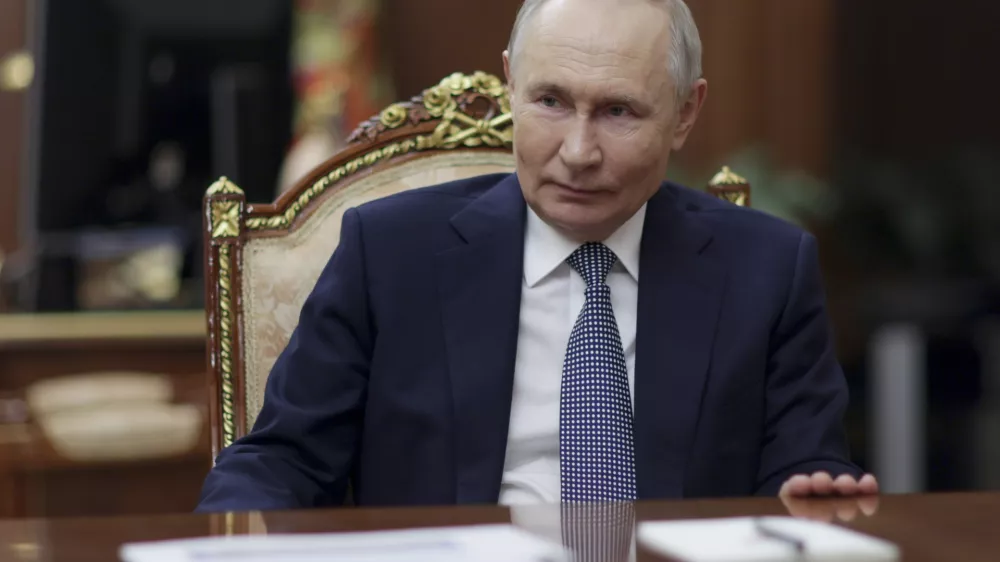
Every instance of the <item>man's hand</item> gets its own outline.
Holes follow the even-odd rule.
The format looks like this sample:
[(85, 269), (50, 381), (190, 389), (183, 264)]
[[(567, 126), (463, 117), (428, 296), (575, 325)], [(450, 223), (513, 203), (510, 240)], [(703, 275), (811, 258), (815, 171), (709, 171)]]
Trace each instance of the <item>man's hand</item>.
[(845, 474), (833, 479), (827, 472), (817, 472), (811, 475), (796, 475), (786, 480), (778, 494), (781, 498), (789, 497), (795, 498), (836, 496), (846, 497), (878, 494), (878, 482), (872, 474), (866, 474), (859, 480), (855, 480), (853, 476)]
[(842, 521), (852, 521), (860, 511), (864, 516), (871, 516), (878, 510), (878, 484), (874, 476), (867, 474), (857, 481), (851, 475), (842, 475), (835, 479), (825, 472), (818, 472), (811, 475), (796, 475), (786, 481), (779, 492), (779, 497), (792, 516), (827, 522), (831, 522), (835, 517)]

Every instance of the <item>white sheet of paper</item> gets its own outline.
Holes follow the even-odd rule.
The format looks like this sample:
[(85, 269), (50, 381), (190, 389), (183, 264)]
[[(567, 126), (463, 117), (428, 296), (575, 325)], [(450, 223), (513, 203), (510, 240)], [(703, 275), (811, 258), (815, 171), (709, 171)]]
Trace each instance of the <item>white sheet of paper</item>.
[[(715, 562), (728, 561), (751, 562), (762, 561), (777, 562), (798, 560), (795, 548), (787, 543), (763, 535), (758, 532), (751, 517), (655, 522), (640, 523), (637, 533), (638, 542), (655, 553), (689, 562)], [(899, 549), (893, 543), (835, 525), (790, 517), (763, 517), (759, 520), (769, 528), (805, 542), (805, 560), (812, 562), (886, 562), (899, 560)]]
[(125, 562), (331, 562), (337, 561), (366, 562), (449, 562), (456, 561), (497, 562), (562, 562), (570, 559), (561, 545), (549, 542), (509, 525), (485, 525), (481, 526), (422, 529), (412, 530), (339, 533), (264, 535), (201, 538), (126, 544), (120, 548), (120, 557)]

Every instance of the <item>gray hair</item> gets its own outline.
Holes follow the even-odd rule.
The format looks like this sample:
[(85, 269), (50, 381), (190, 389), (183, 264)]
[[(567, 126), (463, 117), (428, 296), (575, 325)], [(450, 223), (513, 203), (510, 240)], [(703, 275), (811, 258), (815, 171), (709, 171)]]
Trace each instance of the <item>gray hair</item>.
[[(671, 44), (669, 56), (669, 71), (676, 84), (677, 96), (679, 100), (686, 99), (695, 83), (702, 75), (702, 46), (699, 31), (689, 8), (684, 0), (649, 0), (666, 8), (670, 16), (670, 26)], [(547, 0), (525, 0), (517, 15), (508, 44), (509, 58), (514, 58), (519, 35), (532, 16)]]

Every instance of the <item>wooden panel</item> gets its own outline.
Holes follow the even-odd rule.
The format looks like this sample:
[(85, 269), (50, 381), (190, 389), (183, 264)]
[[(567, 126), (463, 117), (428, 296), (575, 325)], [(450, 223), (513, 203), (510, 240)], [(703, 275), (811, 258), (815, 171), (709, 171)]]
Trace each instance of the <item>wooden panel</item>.
[(56, 376), (107, 370), (133, 370), (168, 374), (174, 387), (175, 401), (199, 406), (206, 420), (199, 443), (192, 451), (169, 458), (101, 463), (79, 462), (61, 457), (46, 441), (43, 434), (33, 423), (0, 423), (0, 517), (105, 515), (184, 512), (194, 508), (203, 479), (211, 464), (208, 417), (208, 388), (204, 315), (202, 311), (104, 314), (0, 315), (0, 398), (17, 399), (31, 383)]
[(768, 117), (765, 135), (773, 148), (778, 166), (802, 170), (824, 177), (829, 171), (832, 140), (830, 126), (834, 108), (833, 94), (836, 20), (833, 0), (810, 0), (806, 2), (788, 2), (784, 0), (769, 0), (763, 4), (767, 20), (759, 38), (766, 45), (763, 54), (767, 62), (764, 104)]
[(764, 44), (761, 37), (764, 15), (757, 0), (730, 2), (723, 0), (707, 0), (699, 2), (689, 2), (704, 44), (703, 71), (709, 85), (705, 106), (685, 148), (677, 157), (677, 161), (693, 175), (706, 176), (715, 170), (734, 153), (762, 137), (766, 121), (766, 113), (763, 107), (764, 95), (764, 61), (762, 56)]
[(0, 517), (56, 517), (189, 512), (195, 507), (203, 480), (211, 466), (208, 427), (204, 427), (198, 443), (193, 449), (181, 454), (163, 458), (97, 462), (85, 462), (64, 458), (49, 445), (39, 429), (30, 424), (24, 426), (25, 440), (0, 440), (0, 488), (12, 492), (0, 502)]
[[(17, 248), (18, 240), (18, 216), (24, 129), (22, 126), (26, 95), (22, 92), (0, 92), (0, 133), (0, 251), (9, 254)], [(2, 0), (0, 4), (0, 61), (9, 54), (25, 47), (26, 33), (26, 0)]]
[(191, 455), (142, 463), (123, 463), (119, 465), (93, 468), (83, 466), (70, 469), (34, 471), (23, 475), (24, 492), (27, 502), (23, 517), (54, 517), (99, 516), (175, 513), (190, 513), (197, 505), (202, 483), (211, 466), (206, 445), (203, 455)]
[(392, 76), (398, 97), (406, 99), (437, 83), (442, 78), (454, 72), (470, 73), (479, 70), (503, 77), (502, 56), (521, 0), (494, 0), (486, 2), (470, 2), (466, 0), (386, 0), (382, 20), (382, 28), (390, 60)]
[(80, 462), (64, 458), (51, 448), (38, 430), (31, 430), (31, 441), (20, 446), (0, 447), (0, 451), (16, 461), (8, 467), (9, 481), (15, 482), (17, 490), (16, 503), (11, 503), (16, 510), (7, 516), (27, 517), (101, 516), (106, 515), (169, 513), (191, 512), (195, 507), (203, 480), (211, 466), (209, 452), (209, 434), (206, 426), (196, 447), (188, 452), (164, 458), (102, 462)]
[(206, 348), (204, 314), (200, 311), (189, 312), (100, 314), (0, 315), (0, 391), (21, 391), (34, 381), (56, 376), (107, 370), (127, 370), (159, 372), (173, 376), (177, 392), (207, 404)]
[(780, 166), (822, 175), (828, 170), (830, 139), (829, 123), (833, 109), (830, 91), (833, 79), (833, 47), (836, 20), (832, 0), (811, 0), (807, 2), (787, 2), (783, 0), (703, 0), (689, 3), (701, 33), (704, 47), (704, 74), (709, 83), (709, 93), (703, 112), (686, 148), (678, 156), (679, 164), (699, 175), (710, 174), (739, 151), (755, 145), (766, 147)]

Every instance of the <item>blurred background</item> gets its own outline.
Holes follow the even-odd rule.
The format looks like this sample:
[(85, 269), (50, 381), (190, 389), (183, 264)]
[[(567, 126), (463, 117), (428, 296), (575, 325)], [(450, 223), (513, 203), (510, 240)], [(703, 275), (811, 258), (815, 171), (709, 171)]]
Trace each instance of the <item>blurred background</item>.
[[(201, 198), (209, 184), (223, 174), (245, 189), (250, 201), (269, 202), (317, 163), (336, 152), (354, 127), (393, 101), (407, 99), (455, 71), (502, 73), (501, 56), (520, 1), (393, 0), (0, 0), (0, 517), (53, 516), (190, 511), (209, 463)], [(1000, 51), (1000, 2), (969, 0), (688, 0), (702, 33), (710, 97), (694, 135), (669, 172), (670, 178), (700, 187), (724, 164), (751, 182), (753, 206), (796, 223), (818, 236), (837, 349), (853, 394), (847, 423), (855, 460), (879, 474), (887, 492), (1000, 489), (1000, 79), (995, 71)], [(86, 405), (98, 402), (106, 412), (98, 422), (87, 416)]]

